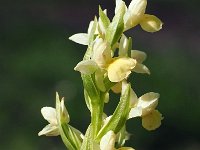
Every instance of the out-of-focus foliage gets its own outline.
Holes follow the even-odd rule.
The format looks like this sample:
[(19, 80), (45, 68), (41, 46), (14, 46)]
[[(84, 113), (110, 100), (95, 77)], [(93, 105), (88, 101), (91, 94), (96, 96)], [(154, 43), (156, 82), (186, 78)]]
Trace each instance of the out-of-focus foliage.
[[(68, 40), (68, 37), (74, 33), (86, 30), (87, 24), (97, 12), (99, 3), (105, 8), (114, 9), (114, 1), (108, 1), (104, 0), (100, 1), (72, 1), (70, 2), (62, 0), (56, 1), (11, 1), (1, 2), (0, 7), (0, 111), (0, 149), (11, 150), (41, 150), (45, 149), (54, 150), (65, 149), (58, 137), (47, 138), (37, 136), (38, 131), (47, 123), (42, 118), (40, 112), (40, 108), (44, 106), (54, 106), (55, 102), (55, 91), (58, 91), (66, 100), (66, 105), (72, 119), (70, 122), (74, 126), (84, 131), (89, 122), (89, 113), (83, 101), (82, 83), (79, 73), (73, 71), (74, 66), (80, 61), (85, 50), (85, 46), (79, 46)], [(132, 84), (139, 96), (151, 90), (161, 93), (159, 108), (165, 117), (161, 128), (156, 131), (149, 133), (142, 128), (140, 120), (136, 121), (130, 120), (128, 124), (128, 131), (133, 133), (129, 145), (134, 145), (136, 149), (140, 150), (144, 149), (155, 150), (200, 150), (199, 128), (200, 122), (200, 90), (199, 86), (200, 80), (199, 76), (200, 72), (199, 65), (200, 47), (199, 45), (200, 37), (198, 9), (199, 3), (197, 0), (184, 1), (178, 0), (153, 0), (148, 6), (147, 11), (160, 17), (164, 23), (163, 29), (158, 33), (154, 33), (156, 36), (149, 33), (144, 33), (139, 27), (128, 34), (133, 37), (133, 48), (143, 50), (148, 54), (147, 64), (153, 75), (148, 77), (135, 74), (131, 77)], [(117, 102), (112, 101), (107, 108), (107, 113), (112, 112)], [(134, 36), (138, 38), (134, 41)]]

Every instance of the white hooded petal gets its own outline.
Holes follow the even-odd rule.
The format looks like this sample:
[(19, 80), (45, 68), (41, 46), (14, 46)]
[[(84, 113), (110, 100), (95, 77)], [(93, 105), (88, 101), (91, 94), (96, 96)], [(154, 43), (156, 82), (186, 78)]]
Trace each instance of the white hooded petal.
[(152, 131), (150, 130), (155, 130), (157, 128), (161, 125), (161, 121), (163, 118), (161, 113), (157, 110), (153, 110), (151, 113), (143, 117), (142, 118), (142, 126), (146, 129)]
[(89, 37), (87, 33), (77, 33), (79, 34), (75, 34), (68, 38), (71, 40), (77, 43), (84, 45), (88, 45), (89, 41)]
[(44, 135), (49, 136), (58, 136), (59, 135), (59, 131), (58, 126), (52, 125), (53, 124), (49, 124), (43, 128), (38, 134), (38, 136)]
[(41, 110), (41, 112), (45, 120), (47, 120), (50, 124), (55, 125), (57, 125), (56, 112), (55, 108), (49, 107), (43, 107)]
[(80, 62), (79, 62), (74, 69), (75, 70), (80, 72), (84, 74), (89, 74), (87, 75), (92, 74), (98, 69), (98, 66), (95, 61), (91, 60), (84, 60)]
[(100, 149), (103, 150), (115, 150), (115, 148), (114, 148), (116, 136), (114, 132), (112, 131), (108, 131), (102, 138), (100, 142)]
[(128, 119), (135, 118), (133, 117), (138, 117), (142, 116), (142, 108), (140, 107), (135, 107), (131, 109), (129, 113)]
[(147, 93), (141, 96), (138, 100), (138, 102), (137, 107), (141, 107), (142, 109), (142, 115), (144, 116), (148, 114), (155, 109), (158, 103), (158, 99), (160, 95), (158, 93), (150, 92), (148, 93)]
[(100, 38), (96, 40), (93, 47), (93, 51), (92, 60), (94, 60), (98, 65), (100, 67), (104, 68), (107, 64), (110, 60), (111, 62), (111, 48), (109, 44), (105, 41), (102, 41), (104, 40)]
[(123, 58), (118, 58), (113, 61), (108, 67), (108, 77), (111, 82), (119, 82), (123, 80), (128, 77), (131, 72), (136, 65), (136, 61), (135, 59), (122, 57)]

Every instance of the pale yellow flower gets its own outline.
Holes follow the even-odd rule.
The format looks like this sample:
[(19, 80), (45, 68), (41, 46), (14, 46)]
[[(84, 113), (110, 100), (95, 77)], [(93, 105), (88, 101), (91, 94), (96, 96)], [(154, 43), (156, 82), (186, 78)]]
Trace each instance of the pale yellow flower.
[(161, 125), (161, 121), (163, 118), (159, 111), (155, 110), (156, 106), (158, 105), (158, 101), (159, 95), (158, 93), (150, 92), (143, 95), (139, 98), (137, 99), (136, 95), (132, 89), (132, 92), (134, 96), (132, 100), (131, 105), (132, 107), (128, 118), (131, 119), (129, 118), (140, 117), (138, 116), (142, 117), (142, 124), (145, 129), (150, 130), (154, 130), (160, 126)]
[(124, 23), (125, 27), (124, 29), (125, 31), (129, 29), (134, 27), (139, 24), (141, 25), (142, 29), (148, 32), (154, 32), (158, 31), (163, 28), (162, 27), (163, 24), (161, 20), (157, 17), (153, 15), (145, 14), (145, 12), (147, 4), (147, 0), (132, 0), (124, 16)]
[(145, 12), (147, 4), (147, 0), (132, 0), (124, 16), (125, 31), (133, 27), (134, 27), (139, 24)]
[[(42, 129), (38, 134), (39, 136), (43, 135), (50, 136), (55, 136), (59, 135), (59, 131), (58, 127), (57, 116), (56, 109), (51, 107), (43, 107), (41, 110), (41, 112), (45, 120), (46, 120), (50, 123)], [(62, 99), (60, 105), (60, 114), (62, 122), (63, 122), (69, 123), (70, 117), (69, 119), (69, 115), (66, 108), (64, 104), (64, 99)], [(59, 98), (57, 93), (56, 99), (57, 98)]]

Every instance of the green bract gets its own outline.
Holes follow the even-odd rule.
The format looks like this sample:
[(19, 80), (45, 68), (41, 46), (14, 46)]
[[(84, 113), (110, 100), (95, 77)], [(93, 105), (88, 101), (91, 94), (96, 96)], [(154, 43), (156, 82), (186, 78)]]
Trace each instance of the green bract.
[[(107, 16), (107, 9), (103, 10), (99, 5), (99, 17), (95, 17), (89, 24), (87, 33), (79, 33), (71, 36), (69, 39), (75, 42), (83, 45), (87, 45), (87, 49), (83, 58), (75, 67), (74, 70), (80, 72), (83, 83), (85, 102), (91, 114), (91, 122), (88, 127), (85, 135), (70, 125), (69, 126), (70, 121), (68, 113), (65, 107), (63, 97), (60, 102), (58, 94), (56, 94), (56, 108), (44, 107), (41, 110), (43, 116), (49, 123), (38, 135), (56, 136), (60, 135), (66, 147), (70, 150), (135, 150), (130, 147), (124, 147), (125, 141), (129, 139), (130, 134), (126, 130), (126, 123), (129, 118), (141, 117), (143, 127), (148, 130), (153, 130), (159, 127), (163, 118), (161, 113), (156, 109), (160, 95), (158, 93), (150, 92), (145, 94), (138, 98), (128, 81), (129, 76), (134, 73), (143, 73), (150, 74), (150, 71), (143, 63), (147, 57), (146, 53), (138, 50), (132, 49), (132, 38), (125, 35), (124, 32), (138, 25), (140, 25), (144, 31), (151, 32), (159, 31), (162, 27), (162, 21), (154, 15), (149, 15), (145, 13), (147, 4), (147, 0), (132, 0), (128, 7), (123, 0), (116, 0), (115, 16), (111, 19)], [(121, 93), (118, 105), (113, 113), (107, 116), (104, 112), (104, 106), (112, 100), (108, 94), (113, 91), (115, 93)]]

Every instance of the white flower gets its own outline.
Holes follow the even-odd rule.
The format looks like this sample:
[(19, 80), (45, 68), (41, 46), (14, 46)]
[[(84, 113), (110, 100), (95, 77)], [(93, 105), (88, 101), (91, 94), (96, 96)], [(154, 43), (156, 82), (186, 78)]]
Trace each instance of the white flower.
[[(46, 121), (47, 120), (50, 123), (42, 129), (38, 134), (39, 136), (43, 135), (50, 136), (58, 136), (59, 134), (58, 124), (57, 117), (56, 109), (51, 107), (43, 107), (41, 110), (42, 115)], [(64, 99), (62, 98), (60, 105), (60, 114), (62, 122), (70, 123), (69, 122), (69, 117), (68, 113), (64, 104)], [(56, 98), (59, 98), (57, 93)]]

